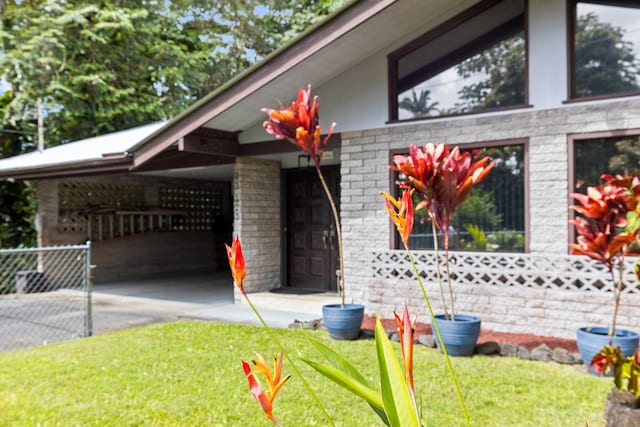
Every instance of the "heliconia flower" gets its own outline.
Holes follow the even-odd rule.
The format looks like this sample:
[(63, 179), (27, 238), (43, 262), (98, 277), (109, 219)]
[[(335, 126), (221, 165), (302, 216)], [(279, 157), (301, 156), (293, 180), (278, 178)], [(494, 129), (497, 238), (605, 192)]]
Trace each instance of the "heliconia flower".
[(315, 165), (319, 167), (323, 152), (335, 126), (333, 122), (324, 140), (320, 137), (322, 129), (319, 125), (319, 105), (318, 96), (314, 97), (311, 105), (309, 104), (311, 97), (311, 84), (306, 90), (300, 87), (297, 100), (288, 107), (282, 106), (278, 109), (263, 108), (262, 111), (268, 115), (270, 119), (263, 123), (264, 129), (270, 134), (278, 138), (284, 139), (293, 143), (310, 156)]
[[(250, 362), (255, 366), (256, 371), (252, 370), (248, 362), (242, 361), (242, 366), (248, 381), (251, 393), (258, 402), (268, 418), (276, 425), (281, 425), (273, 415), (273, 403), (278, 392), (290, 377), (281, 378), (282, 373), (283, 353), (281, 352), (279, 356), (274, 358), (274, 372), (272, 373), (264, 356), (256, 353), (257, 359)], [(255, 376), (256, 372), (264, 375), (267, 382), (268, 388), (265, 392)]]
[(413, 205), (412, 195), (413, 193), (413, 189), (409, 190), (405, 190), (401, 198), (397, 200), (389, 194), (384, 192), (380, 192), (385, 199), (387, 210), (391, 219), (395, 225), (399, 233), (406, 248), (409, 248), (409, 238), (411, 234), (414, 222)]
[(408, 156), (396, 155), (393, 160), (395, 164), (391, 169), (399, 172), (406, 176), (408, 183), (399, 184), (406, 188), (413, 188), (424, 196), (424, 203), (432, 219), (440, 231), (449, 231), (455, 209), (465, 201), (474, 185), (484, 180), (495, 164), (495, 160), (491, 161), (491, 157), (485, 157), (474, 161), (473, 155), (469, 151), (462, 152), (457, 146), (452, 150), (445, 144), (438, 144), (428, 143), (423, 150), (412, 144)]
[(231, 247), (225, 244), (232, 276), (236, 285), (242, 293), (244, 295), (246, 295), (243, 285), (246, 273), (246, 269), (245, 262), (239, 238), (236, 235)]
[(414, 390), (413, 369), (413, 354), (414, 338), (417, 318), (412, 322), (411, 322), (407, 306), (405, 305), (402, 319), (394, 312), (398, 327), (398, 334), (399, 334), (402, 353), (405, 365), (405, 373), (407, 384), (411, 390)]

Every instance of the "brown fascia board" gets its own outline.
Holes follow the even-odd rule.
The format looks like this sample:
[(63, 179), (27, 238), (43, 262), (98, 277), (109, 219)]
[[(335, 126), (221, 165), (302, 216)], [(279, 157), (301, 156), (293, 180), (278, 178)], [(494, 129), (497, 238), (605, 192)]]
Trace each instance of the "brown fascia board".
[(399, 0), (366, 0), (364, 1), (354, 1), (315, 25), (253, 66), (246, 70), (194, 104), (163, 127), (130, 149), (135, 156), (131, 169), (136, 169), (188, 134), (193, 132), (220, 114), (265, 86), (307, 58), (354, 29), (359, 25)]
[(128, 172), (132, 163), (132, 157), (101, 160), (96, 160), (88, 162), (78, 162), (54, 165), (42, 168), (38, 167), (28, 169), (0, 171), (0, 179), (28, 180), (33, 179), (46, 179), (61, 178), (105, 174), (110, 174)]

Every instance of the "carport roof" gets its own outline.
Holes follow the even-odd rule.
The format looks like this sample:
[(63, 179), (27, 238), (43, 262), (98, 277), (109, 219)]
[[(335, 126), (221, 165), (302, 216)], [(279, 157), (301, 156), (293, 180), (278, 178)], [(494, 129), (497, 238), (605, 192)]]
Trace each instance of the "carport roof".
[(77, 173), (86, 172), (93, 168), (102, 170), (127, 169), (128, 164), (132, 163), (130, 149), (166, 124), (166, 120), (155, 123), (61, 145), (29, 153), (0, 160), (0, 177), (20, 176), (26, 173), (29, 178), (50, 177), (57, 175), (67, 175), (72, 168)]

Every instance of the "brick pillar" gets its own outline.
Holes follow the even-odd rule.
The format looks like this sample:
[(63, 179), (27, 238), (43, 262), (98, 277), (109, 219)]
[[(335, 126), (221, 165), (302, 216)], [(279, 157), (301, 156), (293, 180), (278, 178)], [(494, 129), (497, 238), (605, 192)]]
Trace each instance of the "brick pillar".
[[(240, 236), (247, 268), (247, 273), (244, 284), (246, 292), (263, 292), (281, 286), (281, 223), (280, 162), (247, 158), (237, 158), (234, 169), (233, 191), (234, 195), (234, 235)], [(236, 289), (234, 298), (237, 300), (241, 297)]]

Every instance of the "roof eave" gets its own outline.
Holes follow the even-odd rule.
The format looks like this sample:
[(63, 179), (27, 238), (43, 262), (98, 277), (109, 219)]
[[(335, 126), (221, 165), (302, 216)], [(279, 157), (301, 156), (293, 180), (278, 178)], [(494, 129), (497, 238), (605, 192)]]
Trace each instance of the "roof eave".
[[(141, 165), (162, 150), (164, 146), (154, 150), (147, 147), (151, 142), (172, 144), (181, 137), (208, 122), (215, 113), (211, 108), (215, 103), (224, 104), (223, 94), (229, 98), (225, 101), (233, 103), (245, 97), (240, 84), (247, 81), (255, 82), (246, 89), (250, 93), (262, 87), (293, 65), (288, 61), (282, 59), (295, 50), (305, 53), (305, 58), (311, 56), (314, 52), (327, 45), (352, 29), (360, 23), (380, 12), (398, 0), (374, 0), (362, 1), (354, 0), (314, 25), (252, 66), (195, 103), (172, 119), (164, 126), (133, 146), (130, 151), (135, 153), (134, 167)], [(332, 37), (320, 37), (320, 41), (314, 40), (313, 36), (350, 12), (354, 15), (344, 23), (345, 28), (341, 33), (335, 32), (328, 34)], [(316, 49), (307, 49), (300, 45), (304, 43), (316, 44)], [(283, 64), (273, 64), (277, 61), (283, 61)], [(211, 111), (208, 115), (202, 111)], [(260, 73), (264, 75), (255, 76)]]
[(44, 179), (63, 178), (101, 174), (124, 173), (130, 171), (133, 160), (131, 157), (120, 157), (113, 159), (104, 159), (89, 161), (77, 162), (53, 165), (46, 167), (37, 167), (0, 171), (0, 179), (19, 180)]

